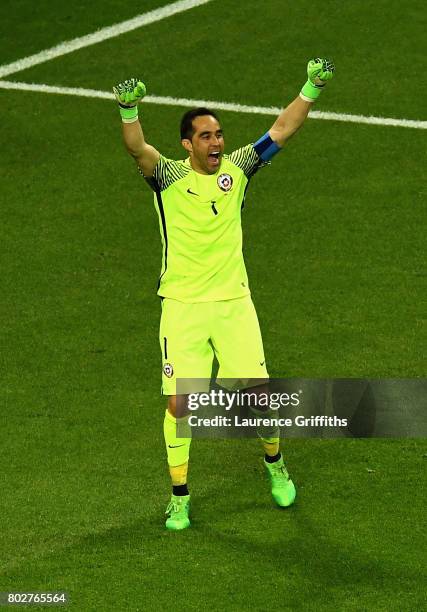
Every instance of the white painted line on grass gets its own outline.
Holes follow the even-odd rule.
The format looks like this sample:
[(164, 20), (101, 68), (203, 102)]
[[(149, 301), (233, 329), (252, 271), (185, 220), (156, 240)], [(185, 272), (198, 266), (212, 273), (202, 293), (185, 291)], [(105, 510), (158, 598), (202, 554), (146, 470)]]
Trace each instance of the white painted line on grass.
[(43, 84), (29, 83), (1, 80), (0, 81), (0, 88), (3, 89), (29, 91), (41, 93), (60, 94), (82, 97), (109, 99), (114, 99), (114, 94), (109, 92), (90, 89), (52, 86)]
[(34, 66), (83, 48), (120, 35), (179, 13), (211, 2), (213, 0), (180, 0), (160, 8), (141, 14), (131, 19), (106, 27), (87, 35), (63, 42), (55, 46), (40, 52), (5, 65), (0, 66), (0, 78), (11, 75)]
[[(217, 101), (167, 97), (149, 95), (144, 98), (143, 104), (170, 105), (170, 106), (193, 107), (203, 106), (213, 109), (233, 112), (277, 116), (282, 109), (278, 107), (251, 106)], [(309, 117), (314, 119), (329, 120), (362, 124), (400, 127), (420, 129), (427, 129), (427, 121), (400, 119), (337, 113), (320, 111), (311, 111)], [(57, 94), (114, 100), (114, 93), (90, 89), (52, 86), (43, 84), (28, 83), (0, 80), (0, 89), (28, 91), (43, 93)]]

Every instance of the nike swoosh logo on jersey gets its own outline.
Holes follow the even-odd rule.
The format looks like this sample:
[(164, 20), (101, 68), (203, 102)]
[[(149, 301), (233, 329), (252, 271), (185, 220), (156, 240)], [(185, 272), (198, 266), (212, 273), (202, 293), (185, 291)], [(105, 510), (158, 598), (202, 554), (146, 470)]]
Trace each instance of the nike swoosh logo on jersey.
[(193, 195), (198, 196), (198, 194), (192, 191), (188, 188), (187, 191), (187, 193), (189, 193)]

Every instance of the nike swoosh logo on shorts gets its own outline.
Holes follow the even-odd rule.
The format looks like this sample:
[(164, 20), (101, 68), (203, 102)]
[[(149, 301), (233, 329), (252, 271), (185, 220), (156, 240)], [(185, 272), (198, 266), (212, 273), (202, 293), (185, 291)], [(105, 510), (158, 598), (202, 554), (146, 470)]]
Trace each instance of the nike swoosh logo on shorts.
[(183, 446), (186, 444), (184, 444), (180, 445), (172, 446), (174, 445), (168, 445), (169, 448), (178, 448)]

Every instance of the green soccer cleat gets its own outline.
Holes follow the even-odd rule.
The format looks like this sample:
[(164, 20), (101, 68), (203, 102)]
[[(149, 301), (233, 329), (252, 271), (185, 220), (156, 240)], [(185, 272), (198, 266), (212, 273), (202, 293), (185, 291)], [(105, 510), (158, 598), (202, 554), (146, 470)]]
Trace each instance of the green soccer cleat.
[(190, 526), (189, 514), (190, 506), (190, 495), (182, 496), (177, 496), (172, 494), (171, 499), (164, 514), (169, 515), (165, 523), (167, 529), (172, 530), (182, 530)]
[(286, 468), (282, 457), (274, 463), (267, 463), (264, 459), (264, 463), (271, 482), (271, 490), (272, 496), (276, 503), (281, 507), (287, 507), (293, 504), (296, 496), (296, 490)]

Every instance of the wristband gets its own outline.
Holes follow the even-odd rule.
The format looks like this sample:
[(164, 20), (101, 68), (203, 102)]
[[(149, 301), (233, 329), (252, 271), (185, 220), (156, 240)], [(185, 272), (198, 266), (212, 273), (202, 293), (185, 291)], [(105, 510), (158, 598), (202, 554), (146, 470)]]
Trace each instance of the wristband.
[(306, 101), (310, 102), (314, 102), (319, 96), (324, 85), (315, 85), (309, 80), (307, 80), (302, 89), (300, 93), (300, 97)]
[(119, 104), (119, 110), (122, 120), (123, 123), (132, 123), (137, 121), (138, 119), (138, 109), (137, 105), (130, 107)]

